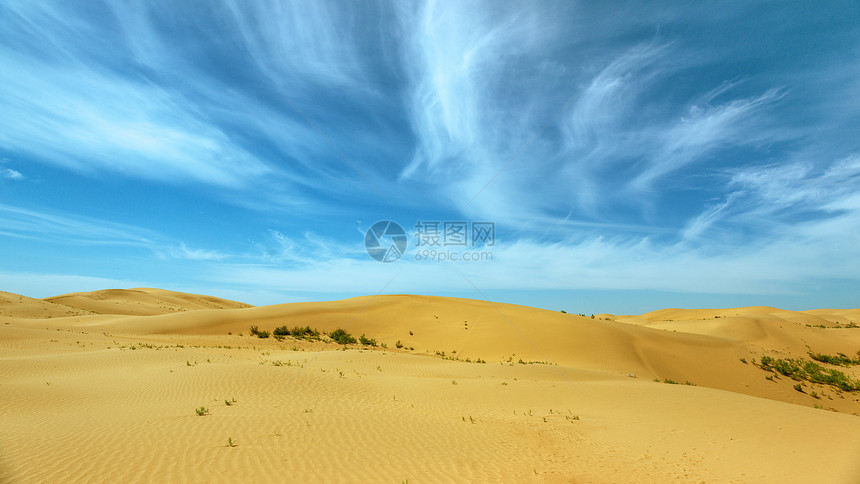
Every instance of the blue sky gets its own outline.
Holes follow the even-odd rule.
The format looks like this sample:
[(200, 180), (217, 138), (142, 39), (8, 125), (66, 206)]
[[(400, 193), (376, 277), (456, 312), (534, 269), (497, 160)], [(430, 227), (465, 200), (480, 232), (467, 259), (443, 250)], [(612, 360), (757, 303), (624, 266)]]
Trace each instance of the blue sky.
[[(0, 289), (36, 297), (103, 288), (149, 286), (221, 296), (256, 304), (332, 299), (378, 293), (412, 293), (489, 299), (574, 312), (635, 313), (665, 307), (721, 307), (760, 304), (791, 308), (860, 307), (860, 7), (856, 2), (514, 2), (349, 2), (203, 1), (44, 2), (1, 0), (0, 17)], [(396, 220), (413, 236), (417, 221), (493, 222), (495, 245), (477, 248), (491, 255), (479, 261), (421, 261), (414, 236), (401, 260), (379, 264), (365, 253), (365, 231), (377, 220)], [(442, 252), (463, 255), (462, 247), (438, 247)]]

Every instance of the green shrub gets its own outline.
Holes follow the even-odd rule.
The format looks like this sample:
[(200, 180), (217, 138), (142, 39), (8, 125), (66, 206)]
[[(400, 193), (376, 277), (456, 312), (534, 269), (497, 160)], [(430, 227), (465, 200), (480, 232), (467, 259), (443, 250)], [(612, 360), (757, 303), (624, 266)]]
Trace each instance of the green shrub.
[(359, 341), (362, 345), (373, 346), (377, 346), (377, 343), (375, 339), (367, 338), (364, 333), (359, 337)]
[(195, 410), (197, 415), (200, 416), (204, 416), (209, 414), (209, 409), (205, 407), (202, 406), (196, 409)]
[[(670, 384), (680, 384), (682, 383), (666, 378), (663, 381), (663, 383)], [(683, 383), (683, 384), (689, 386), (698, 386), (688, 380)], [(655, 381), (660, 381), (656, 379), (655, 379)]]
[(842, 372), (837, 370), (824, 368), (815, 362), (792, 358), (780, 359), (774, 359), (768, 356), (762, 356), (761, 361), (761, 368), (767, 371), (778, 373), (791, 378), (797, 381), (806, 381), (834, 386), (843, 391), (856, 391), (860, 390), (860, 381), (852, 379)]
[(397, 340), (395, 344), (395, 347), (398, 348), (398, 349), (403, 347), (403, 345), (400, 340)]
[(320, 339), (320, 335), (319, 331), (315, 329), (311, 329), (308, 325), (304, 327), (295, 327), (290, 331), (290, 335), (298, 339), (312, 340), (316, 340)]
[(860, 365), (860, 351), (858, 351), (856, 359), (849, 357), (843, 353), (837, 353), (837, 355), (832, 355), (817, 353), (809, 353), (810, 357), (815, 360), (821, 362), (839, 366), (843, 366)]
[(343, 345), (356, 343), (358, 341), (343, 329), (337, 329), (328, 335), (332, 340), (338, 343)]

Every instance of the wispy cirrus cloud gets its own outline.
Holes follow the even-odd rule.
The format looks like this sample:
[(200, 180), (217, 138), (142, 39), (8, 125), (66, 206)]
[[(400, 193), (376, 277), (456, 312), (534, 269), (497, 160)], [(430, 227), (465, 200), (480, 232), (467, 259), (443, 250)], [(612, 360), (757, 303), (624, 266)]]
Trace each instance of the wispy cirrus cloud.
[[(726, 3), (716, 14), (699, 6), (546, 1), (382, 2), (358, 5), (335, 2), (216, 1), (206, 4), (133, 0), (84, 6), (67, 2), (7, 2), (0, 5), (0, 155), (16, 161), (0, 167), (5, 184), (0, 207), (0, 232), (26, 253), (23, 240), (74, 248), (84, 267), (110, 247), (151, 270), (184, 278), (186, 287), (243, 287), (246, 294), (305, 290), (371, 292), (399, 273), (391, 289), (402, 292), (445, 292), (447, 288), (470, 289), (458, 270), (482, 287), (503, 289), (656, 288), (669, 291), (794, 291), (805, 281), (844, 277), (855, 284), (858, 206), (858, 74), (856, 29), (839, 7), (800, 19), (790, 6), (769, 5), (767, 26), (751, 20), (757, 2)], [(376, 264), (364, 254), (354, 220), (485, 219), (497, 223), (500, 236), (493, 263), (481, 265)], [(140, 227), (64, 211), (67, 205), (87, 209), (103, 202), (111, 208), (100, 216), (140, 221)], [(213, 234), (231, 230), (229, 243)], [(125, 219), (122, 210), (141, 211)]]
[[(401, 22), (411, 34), (404, 48), (410, 79), (409, 101), (417, 143), (414, 157), (401, 173), (401, 179), (431, 178), (438, 180), (447, 198), (470, 214), (521, 225), (547, 216), (584, 221), (603, 219), (619, 207), (648, 207), (656, 200), (650, 187), (681, 169), (708, 161), (718, 151), (772, 141), (775, 137), (767, 112), (785, 95), (779, 85), (751, 94), (735, 92), (742, 81), (723, 78), (678, 97), (671, 84), (672, 78), (700, 68), (708, 59), (679, 43), (656, 36), (630, 45), (612, 38), (612, 29), (597, 34), (579, 20), (576, 7), (562, 12), (515, 3), (498, 10), (491, 5), (439, 4), (432, 2), (401, 12)], [(589, 55), (590, 34), (611, 39), (606, 50)], [(477, 7), (493, 13), (477, 18), (463, 12)], [(622, 30), (628, 23), (627, 19), (611, 19), (605, 22)], [(571, 23), (572, 30), (553, 29), (562, 19)], [(480, 191), (480, 196), (466, 208), (464, 203)], [(579, 49), (584, 53), (571, 59), (568, 52)], [(607, 184), (617, 187), (608, 193)], [(554, 89), (534, 89), (538, 85)]]
[(58, 212), (39, 211), (0, 204), (0, 233), (8, 237), (69, 246), (90, 247), (106, 250), (111, 247), (121, 247), (139, 249), (145, 253), (151, 253), (162, 259), (173, 259), (195, 261), (218, 261), (226, 259), (231, 256), (220, 251), (190, 247), (184, 242), (173, 242), (170, 237), (149, 229), (102, 219)]
[(118, 223), (83, 216), (41, 211), (0, 204), (0, 226), (6, 235), (21, 238), (61, 241), (67, 243), (82, 243), (102, 245), (127, 245), (145, 247), (158, 235), (149, 230)]
[[(10, 41), (0, 48), (0, 60), (6, 68), (0, 74), (0, 107), (6, 115), (0, 121), (0, 145), (24, 158), (94, 176), (124, 176), (169, 184), (193, 183), (225, 189), (218, 197), (250, 207), (300, 206), (325, 208), (318, 196), (331, 193), (334, 185), (350, 182), (372, 193), (372, 184), (384, 185), (384, 174), (375, 167), (360, 166), (370, 150), (390, 155), (391, 143), (372, 143), (380, 134), (380, 122), (364, 130), (354, 127), (345, 130), (338, 119), (357, 115), (339, 111), (346, 87), (351, 108), (360, 109), (362, 98), (385, 104), (385, 98), (364, 74), (368, 67), (358, 51), (354, 37), (364, 34), (337, 5), (234, 3), (215, 5), (205, 13), (195, 11), (191, 17), (222, 24), (222, 31), (207, 30), (183, 15), (165, 15), (165, 9), (141, 1), (88, 10), (61, 3), (9, 4), (0, 7), (4, 17), (14, 20), (0, 37)], [(187, 35), (197, 36), (203, 51), (188, 50)], [(321, 104), (320, 97), (336, 95), (342, 99)], [(344, 171), (344, 155), (354, 169)], [(93, 38), (106, 48), (92, 49)], [(206, 64), (217, 55), (220, 64)], [(181, 11), (191, 6), (172, 5)]]
[(185, 243), (180, 243), (178, 246), (170, 250), (169, 253), (172, 258), (195, 261), (212, 261), (223, 260), (229, 256), (214, 250), (208, 250), (188, 247)]
[(68, 65), (60, 71), (39, 61), (0, 52), (7, 67), (0, 76), (4, 88), (0, 101), (7, 115), (0, 131), (0, 142), (8, 149), (38, 157), (45, 162), (81, 171), (107, 170), (166, 182), (183, 179), (228, 186), (241, 185), (272, 172), (268, 166), (232, 142), (224, 132), (194, 114), (193, 106), (185, 99), (145, 81), (116, 77), (110, 73)]
[(659, 146), (654, 156), (649, 158), (646, 167), (632, 180), (631, 185), (638, 188), (648, 187), (662, 177), (691, 163), (702, 160), (711, 152), (717, 149), (747, 144), (762, 143), (768, 134), (756, 130), (756, 112), (765, 108), (767, 104), (775, 102), (781, 97), (779, 90), (774, 88), (757, 97), (749, 99), (737, 99), (718, 105), (691, 105), (687, 114), (663, 129), (658, 142)]

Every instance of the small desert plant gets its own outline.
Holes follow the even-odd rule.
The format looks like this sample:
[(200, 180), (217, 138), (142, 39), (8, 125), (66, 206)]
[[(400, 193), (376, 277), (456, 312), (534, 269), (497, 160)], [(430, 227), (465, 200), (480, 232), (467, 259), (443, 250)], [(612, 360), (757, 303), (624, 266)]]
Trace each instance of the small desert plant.
[(239, 444), (230, 437), (228, 437), (227, 447), (234, 447), (238, 445)]
[(205, 407), (202, 406), (196, 409), (195, 410), (197, 415), (200, 416), (205, 416), (209, 414), (209, 409)]
[(804, 391), (801, 383), (796, 383), (793, 388), (797, 391), (801, 393), (804, 393)]
[(328, 335), (332, 340), (343, 345), (357, 343), (356, 339), (343, 329), (337, 329)]
[(227, 400), (225, 398), (225, 404), (226, 406), (230, 406), (235, 403), (237, 402), (235, 398), (234, 398)]
[(400, 340), (397, 340), (395, 344), (395, 347), (398, 348), (398, 349), (403, 347), (403, 345)]
[(303, 327), (295, 327), (290, 331), (290, 335), (296, 338), (300, 339), (313, 340), (317, 340), (320, 338), (320, 334), (318, 330), (312, 329), (308, 326)]
[(373, 346), (377, 346), (377, 342), (375, 339), (367, 338), (364, 333), (359, 337), (359, 341), (362, 345)]

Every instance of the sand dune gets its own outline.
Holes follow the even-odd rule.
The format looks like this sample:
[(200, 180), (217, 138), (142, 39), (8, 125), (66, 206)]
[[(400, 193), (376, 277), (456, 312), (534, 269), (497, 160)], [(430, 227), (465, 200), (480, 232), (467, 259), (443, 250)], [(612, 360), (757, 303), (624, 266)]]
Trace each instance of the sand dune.
[(152, 315), (203, 309), (228, 309), (253, 307), (247, 304), (209, 296), (181, 293), (152, 288), (137, 288), (124, 290), (114, 289), (61, 295), (44, 299), (44, 301), (74, 308), (91, 313), (100, 314), (135, 315)]
[[(361, 297), (340, 301), (252, 307), (235, 302), (150, 289), (72, 294), (39, 300), (0, 293), (0, 372), (4, 417), (0, 422), (0, 478), (12, 482), (138, 481), (385, 482), (857, 482), (860, 477), (860, 392), (840, 392), (831, 386), (804, 382), (803, 392), (795, 390), (796, 381), (766, 371), (754, 364), (762, 356), (808, 358), (807, 351), (853, 355), (860, 349), (860, 329), (845, 327), (860, 319), (860, 310), (785, 311), (766, 307), (707, 310), (660, 310), (640, 316), (597, 315), (594, 319), (533, 308), (471, 300), (420, 296)], [(388, 348), (306, 341), (262, 339), (248, 335), (251, 324), (268, 331), (278, 326), (307, 326), (328, 332), (341, 327), (356, 336), (364, 333)], [(839, 369), (860, 379), (856, 365)], [(697, 386), (664, 384), (665, 378)], [(206, 406), (209, 415), (198, 416), (194, 409)]]

